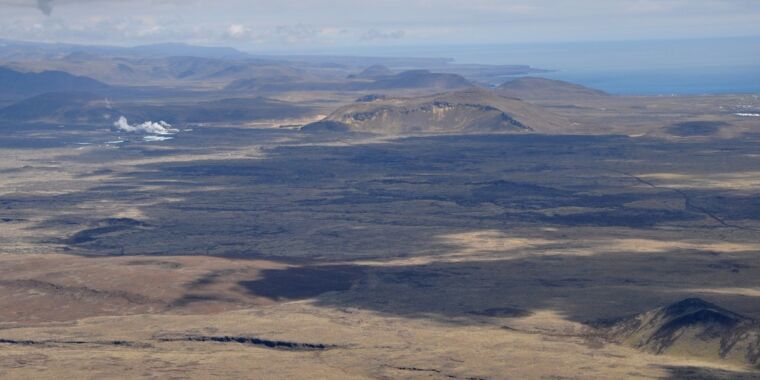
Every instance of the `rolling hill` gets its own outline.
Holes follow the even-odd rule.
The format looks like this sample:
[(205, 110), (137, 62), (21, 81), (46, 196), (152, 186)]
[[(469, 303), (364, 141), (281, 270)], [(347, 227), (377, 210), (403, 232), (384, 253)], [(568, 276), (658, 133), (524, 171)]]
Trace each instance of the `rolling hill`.
[(10, 97), (25, 97), (50, 92), (60, 92), (67, 91), (88, 92), (109, 90), (109, 86), (92, 78), (80, 76), (75, 76), (65, 72), (59, 71), (27, 72), (21, 72), (6, 68), (0, 67), (0, 95)]
[(263, 97), (255, 97), (251, 98), (229, 98), (191, 103), (143, 106), (139, 105), (127, 105), (122, 108), (126, 115), (130, 115), (134, 118), (148, 120), (164, 120), (171, 123), (202, 123), (225, 122), (240, 122), (295, 118), (303, 117), (311, 113), (311, 109), (297, 104)]
[(387, 67), (383, 65), (373, 65), (368, 67), (359, 73), (355, 74), (349, 75), (348, 79), (363, 78), (374, 78), (393, 75), (393, 71)]
[(21, 122), (40, 121), (63, 123), (94, 124), (110, 124), (121, 116), (136, 120), (163, 120), (172, 123), (240, 122), (304, 117), (312, 112), (310, 108), (287, 102), (262, 97), (246, 98), (229, 98), (191, 103), (150, 104), (117, 102), (113, 103), (103, 96), (86, 92), (53, 92), (34, 96), (20, 101), (0, 109), (0, 120)]
[(441, 73), (434, 73), (427, 70), (409, 70), (393, 75), (386, 75), (373, 77), (374, 82), (367, 84), (366, 86), (358, 85), (359, 89), (405, 89), (430, 88), (440, 90), (452, 90), (473, 87), (473, 84), (463, 77), (457, 74)]
[(569, 99), (581, 97), (602, 97), (610, 95), (602, 91), (571, 83), (567, 82), (537, 77), (521, 77), (502, 84), (495, 90), (500, 94), (504, 96), (513, 97), (528, 100), (541, 100), (564, 99)]
[(377, 97), (371, 102), (362, 101), (339, 108), (322, 121), (304, 126), (304, 131), (342, 131), (365, 132), (391, 135), (400, 134), (475, 133), (493, 133), (556, 130), (561, 128), (562, 121), (548, 111), (515, 99), (504, 98), (488, 90), (474, 88), (436, 95), (411, 98), (389, 98)]
[(0, 110), (0, 120), (19, 121), (41, 121), (75, 123), (86, 123), (107, 122), (119, 116), (119, 112), (111, 107), (110, 102), (104, 97), (90, 92), (50, 92), (31, 97), (12, 104)]

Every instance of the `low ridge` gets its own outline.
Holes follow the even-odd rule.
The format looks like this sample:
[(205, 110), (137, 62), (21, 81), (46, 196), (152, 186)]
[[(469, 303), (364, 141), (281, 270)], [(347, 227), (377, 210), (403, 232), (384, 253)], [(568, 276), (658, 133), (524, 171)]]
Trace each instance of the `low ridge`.
[(527, 100), (541, 100), (564, 99), (569, 99), (581, 97), (602, 97), (610, 95), (602, 91), (571, 83), (562, 81), (549, 79), (538, 77), (521, 77), (504, 83), (497, 88), (497, 92), (504, 96), (514, 97)]
[(357, 74), (349, 75), (348, 77), (349, 79), (358, 78), (374, 78), (384, 76), (388, 76), (393, 75), (393, 71), (387, 67), (383, 65), (373, 65), (368, 67), (361, 72)]

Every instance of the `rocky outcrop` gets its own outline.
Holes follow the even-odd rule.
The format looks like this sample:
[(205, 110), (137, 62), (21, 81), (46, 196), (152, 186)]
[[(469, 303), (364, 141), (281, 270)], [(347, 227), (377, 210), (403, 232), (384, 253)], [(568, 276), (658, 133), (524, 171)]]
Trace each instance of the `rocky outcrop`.
[(214, 336), (192, 335), (184, 335), (180, 336), (170, 336), (160, 337), (156, 340), (163, 342), (177, 342), (181, 341), (192, 342), (232, 343), (258, 346), (270, 349), (292, 351), (322, 351), (340, 347), (339, 346), (319, 343), (307, 343), (287, 341), (273, 340), (247, 336)]

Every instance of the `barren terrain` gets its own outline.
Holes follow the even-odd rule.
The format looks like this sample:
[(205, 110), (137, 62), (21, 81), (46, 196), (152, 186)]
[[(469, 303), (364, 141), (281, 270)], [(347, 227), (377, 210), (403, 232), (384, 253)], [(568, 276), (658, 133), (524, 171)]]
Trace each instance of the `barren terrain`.
[[(307, 374), (312, 378), (597, 379), (758, 379), (757, 323), (760, 318), (760, 164), (758, 119), (739, 115), (760, 106), (757, 96), (619, 97), (598, 93), (585, 97), (542, 97), (540, 90), (524, 100), (499, 98), (498, 91), (470, 99), (461, 94), (423, 95), (441, 90), (438, 76), (431, 87), (414, 91), (401, 87), (382, 91), (388, 96), (357, 104), (353, 100), (376, 95), (377, 88), (309, 91), (299, 88), (259, 97), (228, 98), (178, 95), (172, 106), (133, 98), (111, 102), (140, 116), (170, 110), (181, 116), (201, 104), (225, 121), (173, 119), (177, 132), (161, 140), (115, 130), (111, 123), (73, 117), (62, 122), (59, 107), (42, 119), (0, 122), (0, 376), (8, 378), (300, 378)], [(301, 127), (326, 115), (328, 121), (359, 110), (366, 115), (388, 106), (397, 130), (373, 131), (384, 124), (374, 119), (357, 129), (316, 131)], [(487, 131), (449, 126), (477, 126), (486, 111), (486, 119), (512, 117), (529, 128)], [(459, 102), (433, 111), (427, 104), (441, 99)], [(229, 116), (239, 103), (248, 111)], [(409, 131), (410, 116), (422, 127)], [(483, 96), (493, 105), (478, 108)]]

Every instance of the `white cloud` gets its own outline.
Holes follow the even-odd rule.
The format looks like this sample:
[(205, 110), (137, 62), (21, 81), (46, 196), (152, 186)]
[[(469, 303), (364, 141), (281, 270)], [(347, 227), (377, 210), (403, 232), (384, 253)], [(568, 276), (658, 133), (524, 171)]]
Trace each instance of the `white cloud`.
[(115, 127), (121, 131), (133, 133), (142, 133), (158, 135), (167, 135), (177, 133), (177, 129), (172, 128), (171, 124), (161, 121), (157, 122), (147, 121), (143, 123), (131, 125), (125, 117), (121, 116), (114, 124)]
[(316, 26), (307, 24), (296, 24), (292, 25), (284, 25), (278, 26), (275, 30), (275, 36), (285, 42), (291, 44), (313, 41), (320, 35), (320, 30)]
[(227, 36), (234, 39), (241, 39), (250, 36), (252, 30), (249, 28), (241, 24), (231, 24), (227, 30)]
[(163, 136), (148, 135), (143, 137), (143, 140), (147, 142), (158, 142), (165, 141), (173, 139), (173, 137)]
[(389, 32), (383, 32), (373, 28), (369, 30), (360, 36), (360, 40), (364, 41), (385, 40), (389, 40), (400, 39), (404, 37), (406, 33), (402, 30), (398, 30)]
[[(61, 42), (110, 44), (137, 44), (172, 41), (211, 44), (231, 44), (244, 48), (294, 46), (337, 45), (352, 46), (381, 40), (409, 44), (442, 43), (495, 43), (616, 39), (712, 37), (760, 34), (760, 0), (468, 0), (394, 0), (372, 1), (340, 0), (281, 0), (276, 2), (257, 0), (0, 0), (0, 38)], [(31, 28), (36, 24), (43, 28)]]

